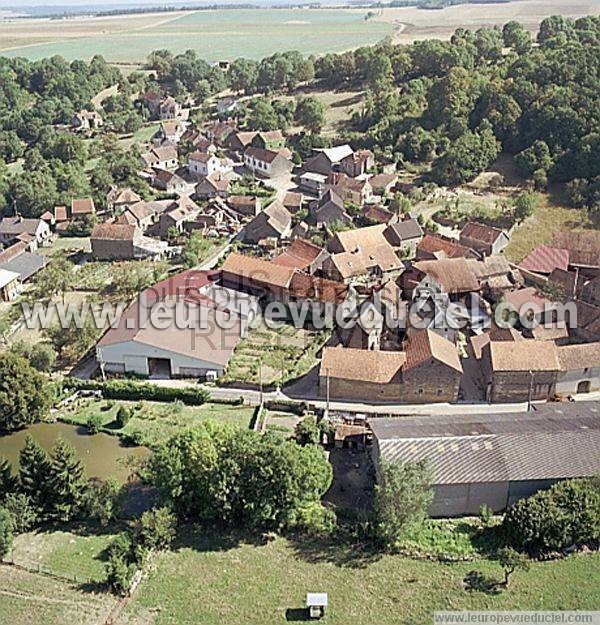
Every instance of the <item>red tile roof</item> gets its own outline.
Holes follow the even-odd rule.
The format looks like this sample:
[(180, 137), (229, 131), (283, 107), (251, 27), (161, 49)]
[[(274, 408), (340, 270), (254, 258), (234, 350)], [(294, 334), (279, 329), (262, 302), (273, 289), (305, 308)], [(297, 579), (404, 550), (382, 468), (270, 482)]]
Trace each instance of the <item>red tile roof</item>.
[(548, 274), (557, 268), (567, 270), (569, 263), (569, 251), (566, 249), (562, 249), (544, 245), (540, 245), (535, 249), (520, 263), (520, 267), (526, 270), (538, 273)]
[(299, 269), (306, 269), (324, 250), (320, 246), (316, 245), (309, 241), (299, 238), (294, 240), (290, 246), (281, 254), (273, 259), (273, 263), (288, 267), (293, 267)]
[(434, 235), (426, 234), (417, 246), (417, 250), (433, 254), (442, 252), (446, 258), (464, 258), (469, 254), (470, 250), (469, 248), (461, 245), (457, 242), (455, 243)]

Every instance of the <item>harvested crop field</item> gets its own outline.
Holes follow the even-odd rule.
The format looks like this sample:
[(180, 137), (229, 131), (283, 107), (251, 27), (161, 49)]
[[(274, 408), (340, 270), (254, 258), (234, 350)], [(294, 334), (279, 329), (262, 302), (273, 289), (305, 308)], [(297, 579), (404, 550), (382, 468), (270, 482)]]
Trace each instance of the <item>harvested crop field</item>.
[(77, 17), (65, 19), (0, 19), (0, 55), (21, 56), (34, 60), (58, 54), (70, 60), (78, 58), (89, 59), (96, 54), (101, 54), (109, 61), (125, 65), (142, 63), (152, 50), (167, 48), (176, 54), (192, 48), (201, 57), (211, 61), (240, 57), (261, 58), (279, 51), (298, 50), (306, 55), (340, 51), (375, 43), (388, 35), (401, 43), (428, 38), (449, 38), (458, 27), (472, 28), (501, 25), (515, 18), (534, 32), (544, 17), (555, 14), (575, 17), (600, 14), (600, 0), (520, 0), (506, 3), (457, 5), (440, 10), (424, 10), (413, 7), (380, 9), (376, 15), (366, 20), (367, 10), (338, 8), (318, 9), (235, 9), (125, 15), (105, 17)]
[(225, 10), (94, 18), (8, 20), (0, 22), (0, 50), (2, 54), (37, 59), (59, 54), (68, 59), (89, 59), (96, 54), (101, 54), (109, 61), (122, 63), (143, 62), (150, 51), (166, 47), (177, 54), (193, 48), (200, 57), (213, 61), (238, 57), (261, 58), (278, 51), (297, 50), (305, 54), (341, 51), (362, 45), (372, 44), (393, 33), (393, 23), (365, 19), (366, 11), (297, 9), (259, 10), (255, 9), (237, 10)]

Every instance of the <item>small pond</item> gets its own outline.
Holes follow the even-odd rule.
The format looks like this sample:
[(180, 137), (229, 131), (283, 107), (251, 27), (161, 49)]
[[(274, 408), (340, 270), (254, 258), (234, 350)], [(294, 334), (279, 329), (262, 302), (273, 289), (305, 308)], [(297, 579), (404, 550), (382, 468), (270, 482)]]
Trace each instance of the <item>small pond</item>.
[(122, 482), (126, 481), (131, 471), (126, 462), (128, 458), (146, 459), (151, 452), (145, 447), (130, 447), (123, 445), (118, 437), (101, 433), (93, 435), (88, 435), (86, 427), (59, 423), (37, 423), (24, 430), (5, 435), (0, 437), (0, 457), (4, 457), (12, 464), (14, 469), (18, 468), (19, 453), (27, 436), (30, 435), (40, 443), (43, 448), (49, 452), (54, 444), (57, 438), (61, 437), (72, 445), (75, 450), (77, 457), (83, 462), (88, 477), (94, 477), (105, 478), (111, 475)]

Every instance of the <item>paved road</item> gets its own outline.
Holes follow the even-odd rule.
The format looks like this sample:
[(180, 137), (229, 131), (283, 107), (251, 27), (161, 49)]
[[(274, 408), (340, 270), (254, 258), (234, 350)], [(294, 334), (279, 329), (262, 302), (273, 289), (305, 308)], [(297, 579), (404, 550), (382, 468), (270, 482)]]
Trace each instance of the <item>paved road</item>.
[[(482, 402), (460, 403), (455, 404), (443, 403), (421, 404), (380, 404), (336, 401), (330, 401), (330, 410), (334, 411), (398, 416), (403, 415), (437, 415), (441, 414), (450, 415), (502, 413), (527, 411), (527, 402), (500, 404), (491, 404)], [(261, 395), (259, 391), (233, 388), (225, 388), (208, 385), (203, 385), (214, 399), (236, 399), (242, 396), (250, 405), (258, 405)], [(308, 395), (302, 398), (296, 395), (293, 397), (281, 391), (263, 393), (263, 399), (280, 399), (290, 401), (308, 401), (318, 408), (326, 409), (326, 401), (313, 395)], [(155, 379), (149, 381), (160, 386), (183, 387), (195, 384), (184, 380)], [(578, 395), (577, 401), (600, 401), (600, 392)], [(546, 402), (534, 402), (540, 404)]]

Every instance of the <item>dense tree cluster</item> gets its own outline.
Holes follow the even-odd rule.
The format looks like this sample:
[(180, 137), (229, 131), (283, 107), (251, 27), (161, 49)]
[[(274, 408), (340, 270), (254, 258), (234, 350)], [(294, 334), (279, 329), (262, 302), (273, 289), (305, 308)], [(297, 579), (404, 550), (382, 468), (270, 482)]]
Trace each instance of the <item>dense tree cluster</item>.
[(219, 521), (229, 525), (259, 528), (268, 527), (281, 528), (296, 524), (306, 509), (320, 505), (319, 500), (331, 483), (332, 471), (321, 449), (313, 445), (301, 446), (271, 434), (261, 435), (251, 431), (243, 431), (208, 421), (195, 428), (175, 435), (162, 445), (151, 458), (148, 478), (158, 489), (166, 502), (180, 516), (207, 521)]
[(593, 157), (600, 147), (598, 102), (600, 41), (600, 18), (587, 16), (576, 21), (552, 16), (541, 23), (537, 47), (533, 47), (530, 36), (518, 22), (510, 22), (502, 29), (457, 30), (450, 41), (426, 40), (405, 47), (387, 43), (346, 53), (324, 55), (315, 61), (316, 78), (326, 87), (365, 84), (370, 88), (366, 106), (353, 118), (357, 142), (410, 162), (433, 162), (432, 179), (441, 184), (457, 184), (473, 178), (491, 163), (500, 149), (516, 155), (516, 162), (524, 175), (531, 176), (540, 188), (549, 181), (570, 182), (571, 196), (575, 204), (599, 208), (600, 161)]

